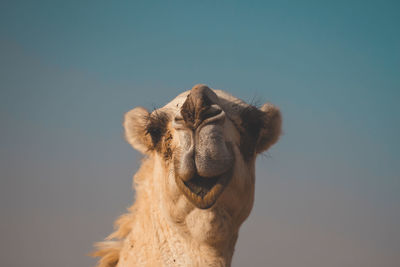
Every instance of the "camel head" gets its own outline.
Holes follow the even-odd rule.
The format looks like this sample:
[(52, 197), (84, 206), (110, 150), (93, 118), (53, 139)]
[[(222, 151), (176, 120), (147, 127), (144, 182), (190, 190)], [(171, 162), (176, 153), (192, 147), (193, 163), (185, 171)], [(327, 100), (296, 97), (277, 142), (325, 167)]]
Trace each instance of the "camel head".
[(247, 218), (253, 204), (254, 186), (254, 168), (256, 155), (266, 150), (278, 140), (281, 130), (281, 116), (279, 110), (269, 103), (264, 104), (261, 108), (257, 108), (220, 90), (214, 90), (200, 84), (181, 94), (165, 106), (150, 113), (142, 107), (138, 107), (126, 113), (124, 123), (126, 140), (136, 149), (149, 157), (157, 158), (161, 162), (163, 177), (161, 193), (170, 201), (171, 213), (178, 209), (210, 209), (220, 205), (232, 210), (242, 206), (242, 217)]

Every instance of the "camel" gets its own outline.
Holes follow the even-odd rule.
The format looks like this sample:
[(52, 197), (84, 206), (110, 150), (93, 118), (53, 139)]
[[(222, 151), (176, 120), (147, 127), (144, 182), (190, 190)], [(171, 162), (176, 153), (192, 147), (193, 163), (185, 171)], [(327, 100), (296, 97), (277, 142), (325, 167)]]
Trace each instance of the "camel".
[(211, 89), (205, 85), (200, 84), (179, 95), (165, 106), (150, 113), (144, 107), (137, 107), (125, 114), (123, 125), (127, 142), (144, 155), (141, 166), (134, 176), (134, 187), (136, 191), (136, 201), (115, 223), (116, 230), (102, 242), (96, 244), (97, 249), (93, 255), (99, 258), (98, 267), (155, 266), (230, 266), (240, 226), (249, 215), (253, 206), (255, 182), (255, 157), (278, 141), (281, 133), (281, 115), (278, 108), (269, 103), (258, 108), (230, 95), (224, 91)]

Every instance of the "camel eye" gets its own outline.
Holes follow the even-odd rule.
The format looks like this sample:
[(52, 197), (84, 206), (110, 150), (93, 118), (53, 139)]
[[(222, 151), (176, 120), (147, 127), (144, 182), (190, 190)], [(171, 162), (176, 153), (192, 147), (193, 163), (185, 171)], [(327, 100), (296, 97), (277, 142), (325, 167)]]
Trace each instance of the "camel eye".
[(146, 134), (150, 134), (154, 147), (156, 147), (166, 131), (168, 122), (168, 115), (162, 112), (155, 112), (155, 113), (149, 116), (148, 119), (148, 123), (146, 127)]

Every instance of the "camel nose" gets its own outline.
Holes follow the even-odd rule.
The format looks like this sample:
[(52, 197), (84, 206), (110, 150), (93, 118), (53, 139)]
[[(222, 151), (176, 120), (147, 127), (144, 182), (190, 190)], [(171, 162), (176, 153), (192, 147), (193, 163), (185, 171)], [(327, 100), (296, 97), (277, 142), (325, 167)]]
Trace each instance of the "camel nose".
[(212, 117), (216, 116), (223, 111), (216, 105), (215, 105), (218, 101), (218, 97), (210, 88), (203, 84), (199, 84), (194, 86), (191, 90), (181, 109), (181, 114), (185, 122), (188, 127), (195, 128), (199, 125), (205, 120)]

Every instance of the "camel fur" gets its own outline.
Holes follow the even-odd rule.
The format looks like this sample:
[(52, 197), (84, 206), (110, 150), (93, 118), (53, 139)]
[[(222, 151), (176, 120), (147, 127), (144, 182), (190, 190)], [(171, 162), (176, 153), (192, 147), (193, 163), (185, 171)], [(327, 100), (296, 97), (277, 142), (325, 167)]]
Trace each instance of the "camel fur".
[(116, 230), (102, 242), (96, 244), (97, 249), (93, 255), (100, 258), (98, 267), (157, 266), (230, 266), (240, 226), (251, 212), (254, 200), (255, 172), (255, 157), (278, 141), (281, 131), (281, 117), (279, 109), (268, 103), (259, 108), (252, 106), (220, 90), (213, 90), (204, 85), (196, 85), (192, 89), (181, 94), (165, 106), (150, 113), (146, 109), (139, 107), (128, 112), (125, 116), (124, 124), (126, 140), (136, 149), (145, 155), (140, 168), (134, 176), (134, 186), (136, 193), (136, 200), (127, 213), (121, 216), (115, 223)]

